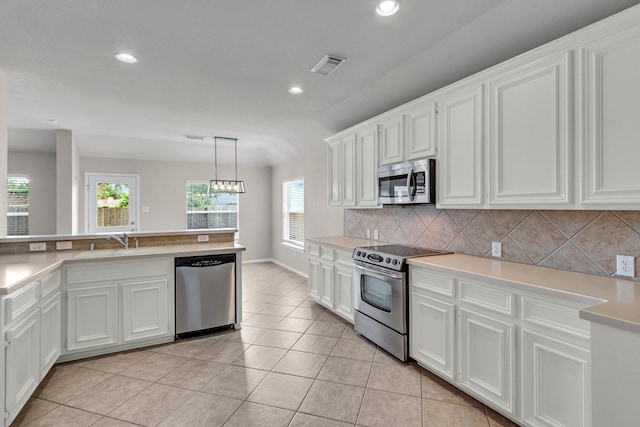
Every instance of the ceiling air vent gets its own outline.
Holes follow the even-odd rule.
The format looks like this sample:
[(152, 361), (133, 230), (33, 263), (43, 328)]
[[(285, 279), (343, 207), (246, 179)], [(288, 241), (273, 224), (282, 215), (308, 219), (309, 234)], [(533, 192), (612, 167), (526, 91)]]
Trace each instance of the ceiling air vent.
[(313, 72), (322, 75), (328, 75), (332, 73), (336, 68), (347, 60), (333, 55), (326, 55), (310, 70)]

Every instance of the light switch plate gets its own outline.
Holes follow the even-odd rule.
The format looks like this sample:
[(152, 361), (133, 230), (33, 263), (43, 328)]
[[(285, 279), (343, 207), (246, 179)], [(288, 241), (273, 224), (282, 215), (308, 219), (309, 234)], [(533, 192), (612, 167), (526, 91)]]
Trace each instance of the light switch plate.
[(72, 241), (60, 241), (56, 242), (56, 250), (71, 250), (72, 248)]
[(46, 243), (44, 242), (36, 242), (34, 243), (30, 243), (29, 246), (30, 251), (46, 251)]
[(209, 235), (198, 235), (197, 237), (197, 241), (200, 242), (208, 242), (209, 240)]

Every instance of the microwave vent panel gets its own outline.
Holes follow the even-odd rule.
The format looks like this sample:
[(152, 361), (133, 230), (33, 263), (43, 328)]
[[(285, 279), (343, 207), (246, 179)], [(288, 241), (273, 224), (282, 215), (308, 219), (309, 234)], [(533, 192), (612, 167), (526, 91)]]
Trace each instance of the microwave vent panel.
[(333, 55), (326, 55), (310, 70), (314, 73), (327, 76), (333, 72), (339, 66), (347, 60)]

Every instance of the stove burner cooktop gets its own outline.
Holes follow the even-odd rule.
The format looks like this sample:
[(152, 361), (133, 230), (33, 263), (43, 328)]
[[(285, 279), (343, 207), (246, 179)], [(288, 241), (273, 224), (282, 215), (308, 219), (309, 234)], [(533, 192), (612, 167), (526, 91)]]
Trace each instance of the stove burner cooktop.
[(353, 254), (353, 259), (367, 263), (394, 270), (401, 271), (405, 269), (407, 259), (417, 257), (450, 254), (450, 252), (440, 250), (401, 245), (376, 245), (372, 246), (355, 248)]

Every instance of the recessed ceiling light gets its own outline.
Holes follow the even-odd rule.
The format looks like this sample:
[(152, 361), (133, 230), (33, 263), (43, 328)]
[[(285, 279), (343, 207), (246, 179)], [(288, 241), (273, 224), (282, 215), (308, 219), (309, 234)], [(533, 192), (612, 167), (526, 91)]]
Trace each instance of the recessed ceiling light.
[(400, 6), (400, 2), (396, 0), (385, 0), (379, 2), (376, 8), (376, 13), (380, 16), (385, 16), (383, 17), (394, 15), (399, 10)]
[(123, 52), (119, 52), (114, 55), (115, 58), (120, 61), (125, 63), (132, 64), (137, 63), (138, 59), (134, 56), (128, 53)]
[(301, 88), (296, 86), (289, 88), (288, 91), (291, 94), (300, 94), (304, 92), (305, 91)]
[(58, 122), (58, 120), (54, 119), (49, 119), (48, 121), (52, 124), (57, 124)]

